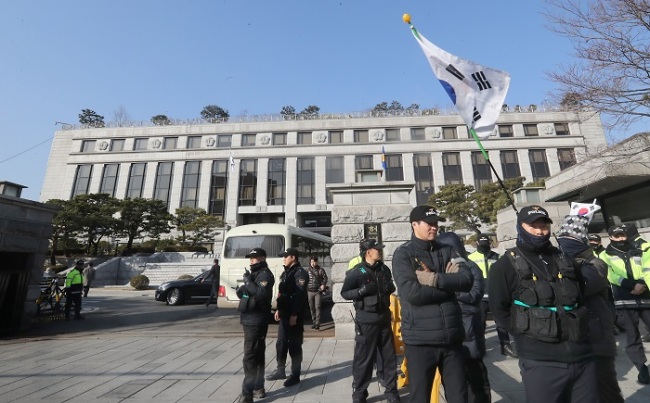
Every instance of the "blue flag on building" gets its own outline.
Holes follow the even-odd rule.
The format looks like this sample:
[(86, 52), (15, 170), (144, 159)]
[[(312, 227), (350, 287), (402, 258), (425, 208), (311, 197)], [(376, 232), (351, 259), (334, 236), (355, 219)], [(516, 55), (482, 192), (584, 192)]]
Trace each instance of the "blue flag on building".
[(385, 171), (387, 168), (386, 156), (384, 146), (382, 146), (382, 167)]

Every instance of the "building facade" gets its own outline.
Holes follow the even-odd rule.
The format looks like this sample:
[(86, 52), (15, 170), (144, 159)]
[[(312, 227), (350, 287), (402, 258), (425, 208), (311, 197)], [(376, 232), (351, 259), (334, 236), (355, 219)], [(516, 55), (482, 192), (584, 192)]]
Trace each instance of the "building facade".
[[(423, 204), (441, 185), (459, 183), (471, 184), (477, 188), (497, 180), (458, 114), (422, 114), (415, 116), (374, 116), (366, 114), (327, 115), (287, 120), (277, 117), (232, 119), (226, 123), (177, 124), (164, 126), (99, 128), (70, 128), (55, 133), (40, 200), (69, 199), (83, 193), (107, 193), (118, 198), (155, 198), (165, 201), (171, 213), (181, 206), (202, 208), (212, 214), (222, 217), (227, 226), (264, 222), (282, 223), (306, 228), (329, 235), (331, 226), (332, 196), (327, 186), (364, 182), (398, 182), (416, 183), (411, 196), (411, 205)], [(548, 177), (582, 161), (586, 155), (586, 145), (605, 148), (606, 142), (599, 114), (554, 110), (527, 112), (503, 112), (493, 133), (483, 144), (495, 169), (503, 179), (523, 176), (530, 182)]]

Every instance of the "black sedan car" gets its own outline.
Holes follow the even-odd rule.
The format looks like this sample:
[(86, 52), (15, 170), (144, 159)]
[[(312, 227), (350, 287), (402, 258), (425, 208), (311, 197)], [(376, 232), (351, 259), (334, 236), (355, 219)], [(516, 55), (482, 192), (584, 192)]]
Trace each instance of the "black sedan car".
[(169, 305), (179, 305), (184, 303), (197, 302), (207, 302), (211, 292), (212, 284), (212, 279), (208, 270), (191, 279), (175, 280), (163, 283), (158, 288), (155, 293), (155, 300), (165, 302)]

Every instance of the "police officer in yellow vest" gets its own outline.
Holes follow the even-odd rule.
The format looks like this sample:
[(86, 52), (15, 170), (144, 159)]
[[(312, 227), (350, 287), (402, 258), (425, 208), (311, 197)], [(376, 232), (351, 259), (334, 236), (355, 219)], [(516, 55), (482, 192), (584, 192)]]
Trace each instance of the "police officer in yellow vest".
[(596, 257), (600, 257), (600, 254), (604, 252), (606, 250), (605, 249), (602, 245), (601, 240), (602, 242), (600, 235), (591, 233), (592, 234), (588, 234), (587, 238), (589, 245), (592, 249)]
[(65, 319), (69, 321), (71, 305), (73, 302), (75, 306), (75, 320), (81, 320), (85, 318), (80, 314), (83, 288), (83, 276), (82, 272), (85, 262), (82, 260), (78, 260), (73, 268), (68, 273), (66, 277), (65, 284), (66, 301), (64, 310), (65, 314)]
[(626, 334), (627, 343), (625, 349), (628, 356), (639, 371), (637, 379), (639, 383), (650, 384), (650, 376), (646, 361), (646, 357), (639, 330), (639, 319), (645, 323), (646, 327), (650, 327), (650, 292), (647, 288), (650, 283), (650, 253), (645, 254), (639, 249), (634, 247), (632, 240), (628, 240), (625, 227), (619, 225), (608, 228), (610, 243), (600, 258), (608, 264), (608, 279), (611, 284), (617, 310), (622, 313)]
[[(497, 261), (500, 256), (491, 249), (490, 237), (485, 234), (480, 234), (477, 240), (477, 250), (468, 256), (470, 260), (477, 264), (487, 282), (488, 274), (491, 265)], [(497, 332), (501, 347), (501, 354), (507, 356), (514, 358), (518, 358), (513, 344), (511, 344), (509, 335), (507, 331), (504, 327), (497, 325)], [(481, 303), (481, 307), (483, 312), (484, 327), (489, 309), (488, 296), (486, 296)]]

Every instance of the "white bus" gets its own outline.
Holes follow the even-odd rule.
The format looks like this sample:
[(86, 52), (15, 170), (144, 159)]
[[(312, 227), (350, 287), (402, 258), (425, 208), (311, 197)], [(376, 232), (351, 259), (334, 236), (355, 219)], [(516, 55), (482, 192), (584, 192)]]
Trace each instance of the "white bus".
[(331, 265), (330, 248), (332, 244), (331, 238), (306, 230), (282, 224), (251, 224), (234, 227), (227, 232), (224, 239), (220, 262), (221, 270), (220, 296), (225, 296), (228, 301), (238, 301), (235, 288), (243, 283), (243, 275), (246, 269), (250, 267), (249, 259), (245, 258), (252, 248), (259, 247), (267, 252), (267, 263), (275, 278), (275, 283), (273, 295), (273, 307), (278, 291), (279, 278), (283, 271), (283, 259), (277, 255), (290, 247), (297, 248), (300, 254), (299, 261), (303, 267), (308, 267), (310, 256), (317, 256), (319, 265), (324, 268), (329, 276), (331, 272)]

